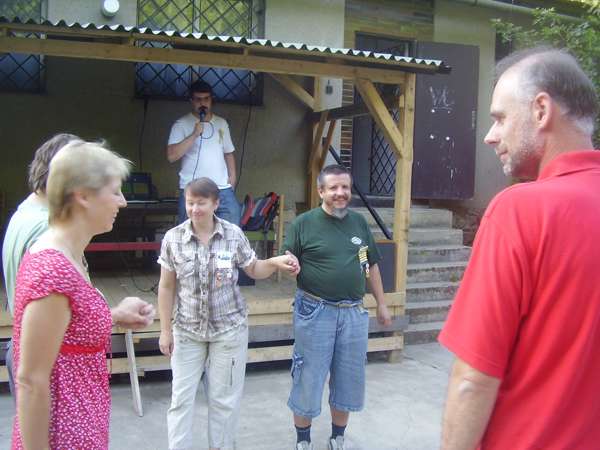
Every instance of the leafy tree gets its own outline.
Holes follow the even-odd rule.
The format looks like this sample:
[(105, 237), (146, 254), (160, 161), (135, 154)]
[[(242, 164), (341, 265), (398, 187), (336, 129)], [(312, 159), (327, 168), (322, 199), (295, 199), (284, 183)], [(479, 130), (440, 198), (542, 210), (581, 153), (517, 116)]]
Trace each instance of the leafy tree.
[[(567, 49), (578, 58), (581, 65), (593, 82), (600, 98), (600, 0), (587, 0), (588, 12), (579, 20), (566, 20), (557, 13), (554, 8), (546, 9), (539, 8), (534, 10), (531, 28), (527, 28), (497, 19), (493, 20), (494, 26), (504, 42), (510, 43), (516, 48), (525, 48), (544, 44)], [(598, 117), (594, 139), (596, 147), (600, 147), (600, 119)]]

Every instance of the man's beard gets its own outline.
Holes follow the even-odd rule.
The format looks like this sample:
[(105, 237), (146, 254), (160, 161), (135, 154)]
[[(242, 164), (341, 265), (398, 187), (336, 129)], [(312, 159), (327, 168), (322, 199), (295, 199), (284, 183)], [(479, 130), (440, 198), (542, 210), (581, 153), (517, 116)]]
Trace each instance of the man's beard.
[(540, 149), (540, 144), (539, 140), (529, 133), (524, 133), (520, 140), (518, 149), (511, 155), (509, 154), (508, 158), (503, 166), (503, 171), (506, 176), (511, 176), (515, 178), (525, 180), (537, 178), (537, 173), (539, 169), (539, 163), (541, 158)]
[(335, 208), (335, 207), (331, 209), (332, 213), (333, 216), (339, 219), (343, 219), (348, 213), (348, 207), (340, 208)]
[(532, 119), (527, 119), (521, 126), (520, 132), (521, 136), (518, 143), (518, 147), (511, 154), (509, 153), (506, 161), (502, 167), (504, 174), (520, 180), (528, 180), (537, 178), (541, 156), (540, 151), (542, 147), (539, 137), (536, 137), (531, 131), (534, 126)]

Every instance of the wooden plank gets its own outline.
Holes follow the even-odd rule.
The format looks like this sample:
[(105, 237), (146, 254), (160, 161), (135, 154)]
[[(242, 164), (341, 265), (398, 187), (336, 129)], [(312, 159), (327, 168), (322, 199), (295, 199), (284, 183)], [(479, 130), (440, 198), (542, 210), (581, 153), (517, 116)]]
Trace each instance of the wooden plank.
[(398, 157), (402, 157), (403, 145), (403, 137), (396, 125), (392, 117), (383, 102), (377, 90), (371, 81), (367, 79), (356, 79), (355, 84), (368, 108), (373, 118), (382, 131), (390, 146)]
[[(247, 363), (251, 363), (282, 360), (290, 360), (293, 349), (293, 346), (278, 346), (258, 348), (252, 348), (248, 350), (248, 356)], [(403, 348), (403, 336), (391, 336), (387, 337), (370, 338), (368, 341), (368, 352), (398, 350)], [(170, 367), (169, 359), (163, 355), (157, 355), (155, 356), (147, 356), (137, 357), (136, 360), (139, 371), (168, 370)], [(127, 358), (114, 358), (112, 361), (112, 374), (129, 372)], [(0, 377), (0, 381), (4, 381)]]
[(131, 330), (128, 330), (125, 334), (125, 339), (130, 380), (132, 392), (134, 410), (135, 410), (139, 417), (143, 417), (143, 409), (139, 385), (137, 364), (133, 339)]
[[(290, 320), (290, 323), (284, 324), (279, 323), (270, 325), (255, 325), (249, 327), (249, 343), (288, 340), (294, 339), (293, 324)], [(393, 317), (392, 324), (388, 326), (384, 326), (379, 323), (376, 317), (376, 311), (372, 309), (369, 313), (369, 333), (400, 331), (405, 330), (408, 324), (408, 320), (405, 316)]]
[(321, 117), (313, 137), (313, 141), (310, 154), (308, 161), (308, 174), (315, 170), (317, 170), (316, 163), (319, 158), (320, 154), (320, 150), (322, 147), (322, 139), (325, 126), (327, 119), (328, 112), (324, 110), (321, 114)]
[(272, 56), (260, 56), (197, 50), (131, 46), (120, 44), (59, 40), (37, 39), (0, 36), (0, 52), (28, 53), (55, 56), (120, 61), (145, 62), (194, 65), (252, 70), (262, 72), (320, 77), (344, 78), (348, 79), (363, 78), (376, 82), (396, 84), (404, 82), (404, 70), (413, 70), (429, 72), (434, 71), (431, 66), (423, 66), (416, 64), (408, 64), (404, 67), (391, 66), (386, 68), (364, 67), (365, 59), (353, 64), (350, 60), (339, 63), (330, 60), (326, 62), (316, 62), (308, 59), (306, 55), (284, 58), (276, 54)]
[(161, 246), (161, 242), (135, 241), (129, 242), (94, 242), (89, 244), (84, 251), (91, 252), (123, 251), (159, 251)]
[[(276, 250), (276, 254), (280, 254), (283, 246), (284, 222), (284, 212), (285, 196), (284, 194), (280, 194), (278, 213), (277, 228), (276, 243), (277, 247)], [(282, 276), (281, 270), (278, 270), (276, 277), (278, 283), (281, 282)]]
[[(396, 173), (394, 207), (394, 226), (393, 233), (396, 244), (396, 262), (395, 291), (406, 292), (406, 281), (408, 246), (408, 236), (410, 224), (411, 190), (412, 174), (415, 96), (415, 89), (416, 75), (407, 73), (407, 80), (404, 87), (404, 108), (400, 109), (398, 124), (404, 137), (402, 152), (402, 157), (398, 159)], [(401, 358), (400, 351), (391, 351), (388, 356), (388, 362), (398, 362)]]
[(186, 37), (151, 34), (127, 31), (99, 30), (62, 27), (48, 25), (5, 23), (0, 25), (0, 36), (7, 35), (8, 30), (18, 32), (33, 32), (50, 36), (57, 40), (64, 36), (72, 40), (79, 38), (83, 41), (87, 41), (91, 38), (107, 42), (114, 41), (128, 45), (132, 42), (163, 42), (171, 44), (174, 49), (187, 49), (195, 51), (206, 49), (213, 52), (220, 50), (226, 54), (236, 51), (244, 55), (264, 56), (282, 58), (289, 57), (299, 59), (330, 61), (342, 65), (354, 64), (364, 66), (365, 63), (378, 67), (387, 68), (391, 66), (401, 69), (414, 70), (425, 73), (434, 73), (438, 70), (434, 67), (383, 59), (369, 60), (359, 56), (341, 54), (308, 52), (291, 47), (272, 47), (218, 40), (194, 39)]
[(318, 157), (317, 165), (316, 169), (320, 172), (323, 169), (326, 158), (327, 158), (328, 152), (332, 142), (334, 132), (337, 124), (337, 120), (329, 122), (328, 132), (324, 143), (321, 147), (319, 156)]
[(408, 237), (410, 218), (411, 194), (411, 185), (413, 154), (415, 83), (416, 78), (414, 74), (407, 74), (407, 81), (405, 85), (405, 107), (400, 111), (399, 124), (404, 135), (402, 157), (398, 161), (396, 173), (396, 190), (394, 200), (394, 216), (393, 233), (396, 244), (396, 291), (405, 293), (406, 283), (406, 274), (408, 247)]
[(0, 326), (3, 326), (12, 325), (12, 318), (9, 311), (1, 308), (0, 313)]
[(313, 96), (308, 93), (301, 85), (287, 75), (285, 75), (270, 73), (271, 77), (281, 84), (287, 91), (306, 106), (312, 110), (316, 109), (315, 108), (315, 102)]
[[(368, 106), (364, 102), (360, 102), (350, 105), (329, 109), (328, 121), (332, 121), (340, 119), (348, 119), (369, 114)], [(403, 96), (389, 95), (382, 98), (384, 105), (389, 109), (395, 108), (402, 104), (403, 106)], [(320, 113), (312, 113), (310, 115), (312, 122), (317, 122), (320, 118)]]

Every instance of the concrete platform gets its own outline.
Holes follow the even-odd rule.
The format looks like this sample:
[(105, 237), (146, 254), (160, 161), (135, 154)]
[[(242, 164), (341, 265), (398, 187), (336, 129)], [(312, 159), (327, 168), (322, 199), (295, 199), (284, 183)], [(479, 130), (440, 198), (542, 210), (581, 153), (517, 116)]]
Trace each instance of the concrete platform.
[[(352, 414), (346, 434), (349, 450), (430, 450), (439, 448), (442, 411), (452, 355), (436, 343), (405, 347), (403, 362), (391, 364), (372, 358), (367, 367), (367, 394), (366, 407), (362, 412)], [(280, 364), (262, 364), (248, 369), (237, 438), (237, 450), (293, 450), (295, 438), (290, 412), (286, 405), (291, 380), (287, 366)], [(166, 413), (170, 398), (170, 384), (167, 371), (160, 375), (154, 374), (141, 382), (145, 416), (139, 419), (133, 411), (130, 387), (125, 376), (112, 383), (111, 450), (163, 450), (167, 448), (166, 431)], [(0, 394), (0, 449), (10, 449), (10, 435), (14, 410), (11, 397), (5, 391)], [(324, 449), (330, 432), (330, 418), (327, 405), (327, 391), (326, 387), (322, 415), (314, 421), (312, 435), (316, 450)], [(197, 444), (193, 450), (206, 449), (206, 403), (200, 387), (197, 404), (194, 432)]]

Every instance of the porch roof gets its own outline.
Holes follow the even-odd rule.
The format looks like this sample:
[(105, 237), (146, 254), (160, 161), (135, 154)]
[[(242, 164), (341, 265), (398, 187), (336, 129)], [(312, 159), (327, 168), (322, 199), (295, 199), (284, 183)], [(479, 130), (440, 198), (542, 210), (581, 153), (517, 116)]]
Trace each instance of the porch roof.
[[(354, 79), (363, 78), (385, 83), (402, 83), (405, 72), (420, 73), (446, 73), (451, 69), (440, 60), (424, 59), (361, 50), (310, 45), (302, 43), (288, 43), (267, 39), (257, 39), (229, 36), (213, 36), (202, 33), (189, 33), (130, 26), (69, 23), (62, 20), (56, 22), (12, 19), (0, 16), (0, 52), (30, 53), (83, 58), (198, 65), (246, 69), (262, 72), (316, 76), (325, 76)], [(149, 43), (162, 42), (166, 48), (149, 47)]]

